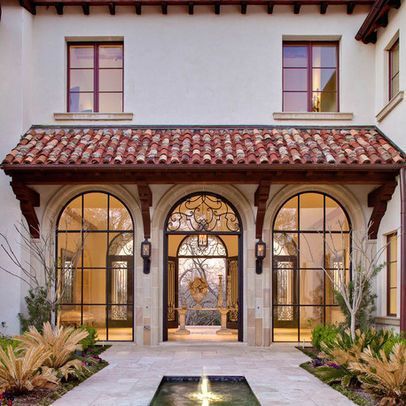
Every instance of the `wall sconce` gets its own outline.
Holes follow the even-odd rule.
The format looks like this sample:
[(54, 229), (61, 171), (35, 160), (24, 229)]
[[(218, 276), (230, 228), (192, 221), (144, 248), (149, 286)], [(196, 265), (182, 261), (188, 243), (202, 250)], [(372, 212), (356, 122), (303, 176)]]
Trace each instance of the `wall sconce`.
[(262, 274), (263, 261), (266, 256), (266, 243), (265, 243), (261, 240), (259, 240), (256, 244), (255, 248), (256, 264), (256, 273), (258, 274)]
[(141, 244), (141, 256), (143, 259), (144, 263), (143, 270), (144, 274), (149, 274), (150, 272), (151, 259), (150, 261), (151, 254), (151, 243), (147, 240), (149, 239), (145, 239)]

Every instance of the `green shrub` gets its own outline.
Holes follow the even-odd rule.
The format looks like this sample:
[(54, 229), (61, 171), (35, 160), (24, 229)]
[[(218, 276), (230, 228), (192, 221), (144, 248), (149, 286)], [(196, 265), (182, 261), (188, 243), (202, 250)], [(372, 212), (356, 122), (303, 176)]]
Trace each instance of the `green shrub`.
[(331, 325), (317, 325), (312, 331), (312, 344), (317, 350), (321, 351), (321, 344), (324, 343), (328, 345), (335, 341), (336, 338), (339, 331), (338, 327)]
[(14, 349), (18, 346), (19, 342), (10, 337), (6, 336), (0, 335), (0, 346), (5, 352), (8, 346), (10, 346)]
[(392, 352), (393, 348), (396, 344), (399, 344), (406, 345), (406, 338), (405, 338), (398, 334), (394, 333), (386, 340), (386, 341), (383, 346), (383, 349), (386, 355), (388, 355)]
[(90, 347), (96, 346), (96, 342), (98, 338), (97, 335), (97, 331), (94, 327), (88, 326), (81, 326), (81, 329), (86, 331), (88, 332), (88, 336), (80, 341), (80, 343), (82, 346), (83, 351), (85, 351)]
[(36, 327), (38, 331), (42, 332), (43, 327), (44, 323), (51, 321), (51, 307), (47, 299), (47, 294), (46, 289), (42, 288), (38, 288), (34, 289), (30, 289), (27, 296), (25, 297), (25, 301), (27, 305), (28, 317), (26, 317), (20, 313), (18, 315), (20, 320), (22, 332), (28, 331), (29, 327), (32, 326)]

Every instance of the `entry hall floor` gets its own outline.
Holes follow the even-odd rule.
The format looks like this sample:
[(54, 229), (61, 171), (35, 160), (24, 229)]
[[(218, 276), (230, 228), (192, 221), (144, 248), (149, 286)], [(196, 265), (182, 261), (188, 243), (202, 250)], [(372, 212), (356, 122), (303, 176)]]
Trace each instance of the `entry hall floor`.
[(101, 355), (111, 364), (78, 386), (53, 404), (57, 406), (87, 405), (148, 406), (161, 380), (164, 375), (180, 376), (189, 375), (201, 375), (203, 371), (209, 375), (240, 375), (245, 376), (262, 406), (294, 405), (306, 406), (345, 405), (352, 405), (352, 402), (298, 366), (309, 358), (290, 344), (274, 344), (268, 348), (248, 346), (244, 343), (209, 343), (205, 344), (165, 343), (155, 347), (138, 347), (132, 343), (117, 343)]

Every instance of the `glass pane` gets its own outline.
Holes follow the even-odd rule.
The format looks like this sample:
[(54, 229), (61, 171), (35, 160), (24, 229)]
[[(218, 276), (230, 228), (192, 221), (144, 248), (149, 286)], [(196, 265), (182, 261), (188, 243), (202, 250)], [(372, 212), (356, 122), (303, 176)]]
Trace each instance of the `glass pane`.
[(315, 193), (305, 193), (300, 196), (300, 230), (316, 230), (323, 231), (323, 195)]
[(103, 69), (99, 71), (99, 91), (122, 91), (122, 73), (123, 73), (121, 69)]
[(70, 91), (73, 92), (93, 91), (93, 84), (94, 86), (93, 77), (93, 70), (89, 70), (70, 70)]
[(287, 202), (280, 210), (275, 220), (275, 224), (274, 226), (275, 230), (298, 230), (298, 197), (294, 197)]
[(327, 306), (325, 309), (325, 318), (326, 316), (325, 323), (328, 324), (332, 324), (337, 325), (345, 321), (345, 319), (344, 315), (338, 306)]
[(73, 326), (77, 327), (81, 325), (81, 306), (79, 305), (73, 305), (69, 306), (65, 305), (62, 305), (59, 310), (57, 315), (57, 319), (58, 325), (67, 326)]
[(391, 235), (389, 238), (390, 256), (390, 262), (397, 261), (397, 235)]
[(324, 263), (323, 258), (324, 253), (323, 234), (313, 233), (301, 233), (300, 236), (300, 268), (319, 268), (323, 267)]
[(111, 196), (110, 195), (109, 210), (109, 226), (110, 230), (131, 230), (133, 227), (132, 220), (130, 214), (125, 206), (117, 199)]
[(298, 239), (297, 234), (293, 233), (278, 233), (274, 232), (273, 251), (274, 256), (297, 256), (298, 246)]
[(337, 94), (332, 92), (332, 93), (327, 92), (321, 93), (313, 92), (312, 97), (312, 112), (334, 112), (338, 111), (337, 104)]
[(98, 340), (107, 340), (106, 329), (106, 306), (100, 305), (93, 306), (89, 306), (83, 305), (83, 324), (96, 328)]
[(108, 339), (112, 341), (128, 341), (132, 340), (133, 314), (133, 306), (115, 306), (113, 305), (108, 307), (109, 314), (109, 318)]
[(99, 48), (99, 68), (118, 68), (123, 67), (123, 47), (118, 45), (100, 45)]
[(326, 231), (349, 231), (349, 226), (347, 218), (342, 208), (338, 204), (337, 202), (327, 196), (325, 200), (326, 210)]
[(298, 342), (298, 306), (273, 306), (273, 322), (274, 330), (273, 328), (274, 341), (289, 341)]
[(393, 262), (389, 264), (390, 268), (390, 280), (389, 287), (392, 288), (397, 287), (397, 262)]
[(107, 230), (107, 203), (108, 195), (104, 193), (89, 193), (84, 196), (84, 228), (90, 231), (99, 230)]
[(284, 69), (283, 88), (286, 91), (307, 91), (308, 88), (307, 83), (307, 69)]
[(110, 256), (129, 256), (133, 255), (133, 233), (110, 233), (109, 236), (110, 241), (109, 244), (109, 248), (108, 252)]
[(70, 49), (70, 68), (93, 68), (94, 64), (94, 46), (78, 45), (80, 46), (70, 46), (69, 51)]
[(392, 288), (391, 290), (390, 288), (390, 298), (389, 309), (389, 313), (395, 315), (397, 314), (397, 290), (396, 288)]
[(90, 232), (84, 234), (84, 266), (90, 268), (97, 267), (106, 268), (107, 239), (107, 233), (95, 233)]
[(313, 67), (337, 67), (337, 46), (326, 45), (324, 46), (313, 46), (312, 49), (313, 63)]
[(72, 112), (93, 112), (93, 93), (70, 93), (69, 98), (69, 111)]
[(284, 92), (283, 97), (284, 97), (283, 104), (283, 111), (286, 112), (305, 112), (308, 110), (307, 103), (307, 93), (305, 92)]
[(123, 110), (122, 103), (122, 99), (123, 97), (122, 93), (99, 93), (99, 112), (122, 112)]
[(81, 266), (81, 254), (82, 242), (80, 233), (73, 232), (58, 232), (57, 238), (58, 252), (57, 267), (61, 268), (70, 264), (75, 267), (76, 266)]
[(83, 303), (88, 304), (106, 304), (106, 270), (102, 269), (83, 269)]
[(323, 304), (323, 293), (324, 287), (323, 283), (324, 277), (324, 270), (300, 270), (300, 304)]
[[(283, 305), (298, 304), (297, 295), (297, 269), (279, 268), (281, 269), (273, 269), (273, 282), (274, 286), (273, 293), (273, 303), (279, 305)], [(284, 263), (278, 263), (278, 266), (282, 266)]]
[[(312, 74), (313, 78), (312, 89), (314, 91), (321, 91), (334, 92), (337, 90), (336, 85), (337, 85), (336, 74), (336, 69), (313, 69)], [(299, 90), (298, 88), (293, 90)]]
[(399, 72), (399, 42), (395, 45), (394, 45), (390, 51), (391, 59), (391, 71), (392, 77), (397, 73)]
[(284, 45), (283, 52), (283, 63), (284, 67), (303, 67), (307, 68), (308, 64), (308, 48), (305, 46), (290, 46)]
[(397, 95), (397, 94), (399, 91), (399, 74), (398, 74), (392, 79), (391, 84), (392, 88), (391, 93), (392, 97)]
[(325, 275), (326, 289), (326, 293), (325, 304), (337, 304), (335, 289), (339, 287), (343, 283), (349, 280), (350, 276), (349, 273), (349, 269), (335, 268), (336, 269), (327, 270), (329, 276)]
[(79, 196), (70, 202), (65, 208), (61, 215), (58, 226), (58, 230), (76, 230), (80, 231), (82, 228), (82, 196)]
[(58, 295), (60, 298), (60, 303), (63, 304), (81, 303), (81, 270), (74, 267), (69, 261), (64, 262), (64, 267), (58, 270)]
[(339, 269), (349, 268), (349, 253), (350, 249), (349, 244), (349, 234), (341, 234), (343, 233), (334, 234), (326, 233), (325, 239), (326, 245), (326, 268)]
[(300, 341), (311, 341), (311, 333), (314, 327), (319, 324), (323, 324), (323, 308), (316, 306), (307, 306), (300, 308)]

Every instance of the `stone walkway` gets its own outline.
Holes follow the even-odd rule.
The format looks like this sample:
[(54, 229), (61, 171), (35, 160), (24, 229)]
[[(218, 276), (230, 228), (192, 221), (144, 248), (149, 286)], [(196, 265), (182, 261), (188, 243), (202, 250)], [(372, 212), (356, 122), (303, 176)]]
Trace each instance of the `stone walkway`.
[(164, 375), (201, 375), (204, 370), (207, 375), (242, 375), (246, 377), (252, 389), (263, 406), (293, 405), (308, 406), (321, 405), (319, 406), (332, 405), (336, 406), (352, 405), (352, 402), (298, 366), (309, 358), (289, 344), (274, 344), (269, 348), (250, 347), (242, 343), (196, 344), (166, 343), (156, 347), (138, 347), (133, 344), (117, 343), (101, 355), (111, 364), (71, 391), (53, 404), (57, 406), (76, 406), (97, 405), (125, 406), (129, 405), (148, 406), (161, 380)]

